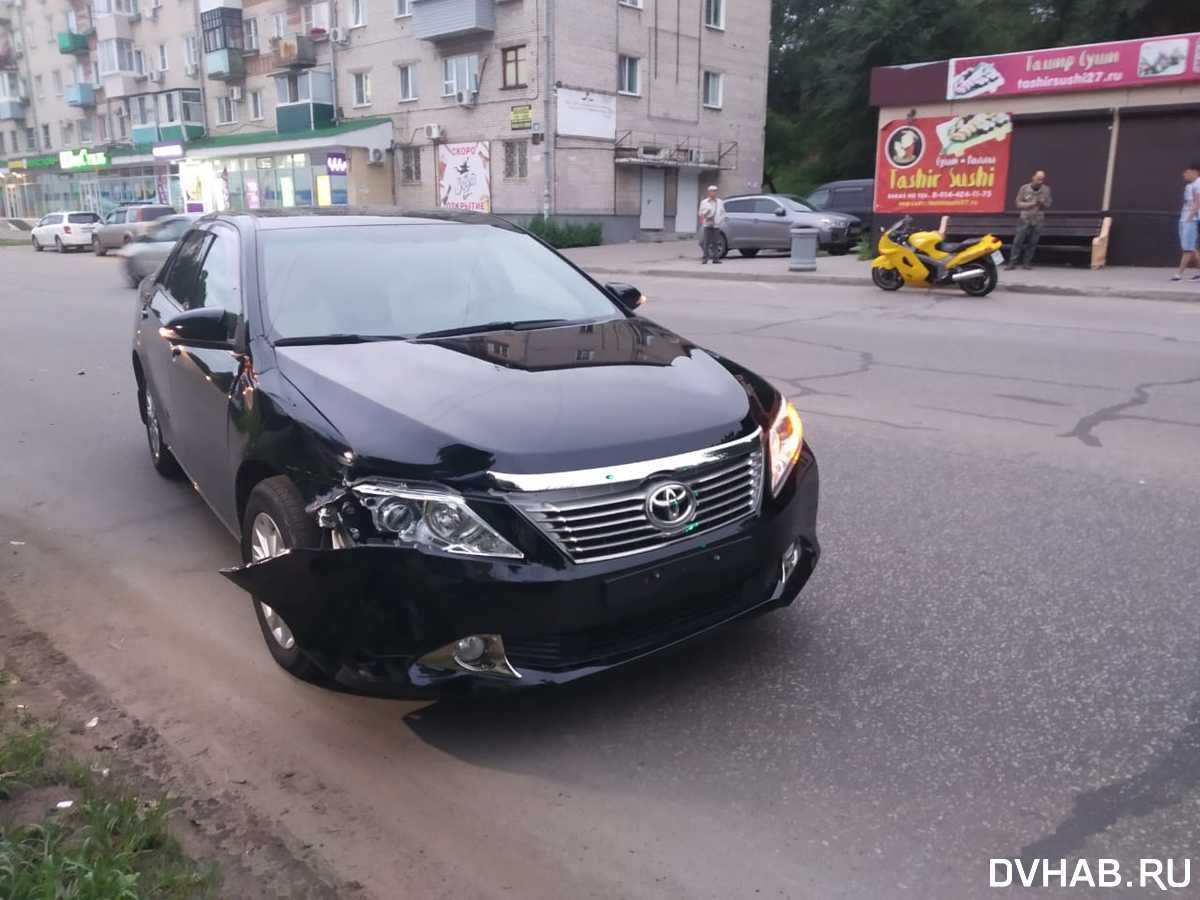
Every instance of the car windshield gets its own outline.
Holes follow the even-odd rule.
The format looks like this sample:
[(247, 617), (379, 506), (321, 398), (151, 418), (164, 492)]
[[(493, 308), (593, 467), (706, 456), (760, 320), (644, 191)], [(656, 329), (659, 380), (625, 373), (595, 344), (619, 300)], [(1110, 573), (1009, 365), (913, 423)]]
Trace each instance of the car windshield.
[(174, 214), (175, 210), (170, 207), (146, 207), (140, 210), (140, 220), (146, 222), (156, 220)]
[(152, 241), (176, 241), (186, 232), (191, 223), (190, 219), (183, 218), (179, 219), (172, 219), (161, 222), (150, 229), (149, 236)]
[(483, 225), (441, 224), (345, 225), (264, 230), (260, 237), (260, 271), (269, 321), (276, 340), (295, 342), (302, 338), (413, 337), (433, 332), (481, 330), (503, 324), (515, 327), (536, 322), (578, 322), (617, 318), (623, 314), (613, 301), (560, 258), (523, 233)]
[(799, 197), (794, 195), (787, 195), (780, 198), (784, 205), (794, 210), (805, 212), (813, 212), (816, 210)]

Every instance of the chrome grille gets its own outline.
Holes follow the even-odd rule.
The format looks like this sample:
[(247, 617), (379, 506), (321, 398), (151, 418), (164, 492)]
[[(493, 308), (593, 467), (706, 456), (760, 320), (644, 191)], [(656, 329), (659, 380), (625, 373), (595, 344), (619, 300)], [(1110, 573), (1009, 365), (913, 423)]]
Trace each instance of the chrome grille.
[[(752, 515), (758, 509), (763, 477), (763, 451), (757, 434), (750, 440), (737, 442), (737, 450), (723, 458), (692, 467), (662, 470), (640, 481), (507, 495), (510, 501), (575, 562), (590, 562), (643, 552), (692, 537)], [(688, 485), (697, 501), (695, 515), (682, 530), (666, 532), (651, 523), (646, 513), (647, 495), (668, 480)]]

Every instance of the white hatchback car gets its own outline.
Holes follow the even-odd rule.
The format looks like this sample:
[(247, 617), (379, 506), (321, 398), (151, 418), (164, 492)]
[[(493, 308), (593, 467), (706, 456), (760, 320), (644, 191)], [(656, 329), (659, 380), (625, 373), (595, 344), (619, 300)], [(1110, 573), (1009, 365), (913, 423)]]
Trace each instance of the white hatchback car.
[(43, 217), (32, 230), (31, 239), (34, 250), (40, 252), (47, 247), (52, 246), (60, 252), (64, 252), (68, 249), (90, 249), (93, 232), (101, 221), (99, 215), (93, 212), (81, 211), (63, 211), (49, 214)]

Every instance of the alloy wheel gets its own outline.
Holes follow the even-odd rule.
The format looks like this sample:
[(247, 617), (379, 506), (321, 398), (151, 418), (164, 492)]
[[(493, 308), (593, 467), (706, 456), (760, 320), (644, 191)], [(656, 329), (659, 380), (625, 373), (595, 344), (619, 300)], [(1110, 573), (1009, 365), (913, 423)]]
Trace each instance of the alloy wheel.
[(145, 422), (150, 450), (153, 458), (156, 463), (160, 460), (162, 451), (161, 433), (151, 392), (147, 387), (144, 391), (144, 400)]
[[(255, 518), (252, 525), (250, 546), (252, 562), (259, 562), (281, 555), (287, 548), (283, 536), (277, 524), (267, 513), (261, 512)], [(286, 650), (291, 650), (295, 645), (295, 639), (289, 627), (274, 609), (266, 603), (259, 601), (263, 616), (273, 638), (279, 646)]]

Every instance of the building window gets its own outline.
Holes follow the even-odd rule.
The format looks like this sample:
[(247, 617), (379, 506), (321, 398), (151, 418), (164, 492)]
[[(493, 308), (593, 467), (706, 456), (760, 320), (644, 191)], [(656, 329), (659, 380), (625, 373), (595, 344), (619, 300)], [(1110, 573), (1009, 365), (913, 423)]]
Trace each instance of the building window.
[(42, 134), (42, 145), (43, 149), (48, 150), (52, 147), (51, 137), (51, 133), (49, 124), (44, 124), (41, 126)]
[(145, 64), (143, 52), (141, 48), (134, 48), (133, 53), (133, 70), (136, 74), (141, 75), (145, 73)]
[(62, 75), (60, 70), (54, 70), (52, 73), (52, 79), (54, 88), (55, 96), (60, 98), (63, 94), (63, 84)]
[(723, 106), (723, 74), (706, 70), (703, 75), (703, 103), (706, 108), (719, 109)]
[(640, 94), (640, 59), (620, 54), (618, 58), (618, 93), (636, 96)]
[(128, 102), (130, 118), (135, 126), (155, 124), (157, 120), (154, 99), (153, 95), (140, 95), (129, 98)]
[(462, 91), (478, 91), (478, 81), (479, 59), (477, 54), (470, 54), (443, 58), (443, 96), (453, 96)]
[(528, 142), (523, 140), (504, 141), (504, 178), (509, 179), (524, 179), (528, 177)]
[(237, 114), (236, 103), (228, 96), (217, 96), (217, 125), (231, 125), (237, 123)]
[(328, 2), (306, 4), (301, 7), (301, 19), (303, 32), (313, 32), (324, 33), (328, 31), (330, 19)]
[(47, 43), (53, 43), (56, 41), (56, 32), (55, 32), (53, 16), (46, 16), (45, 22), (46, 22)]
[(93, 141), (93, 127), (91, 118), (84, 118), (79, 120), (79, 136), (81, 144), (91, 144)]
[(37, 99), (44, 99), (44, 82), (42, 74), (34, 76), (35, 92)]
[(366, 0), (351, 0), (350, 5), (350, 28), (365, 26), (367, 13), (366, 8)]
[(306, 73), (281, 76), (276, 78), (277, 94), (277, 103), (282, 104), (308, 102), (311, 98), (311, 83), (309, 75)]
[(272, 13), (271, 22), (272, 20), (272, 36), (275, 38), (282, 38), (287, 32), (287, 14), (282, 12)]
[(411, 0), (395, 0), (394, 11), (394, 17), (398, 18), (411, 16)]
[(73, 9), (67, 9), (67, 28), (70, 33), (78, 33), (78, 20), (76, 11)]
[(417, 70), (416, 64), (410, 63), (399, 66), (399, 102), (410, 102), (418, 99)]
[(725, 0), (705, 0), (705, 25), (710, 28), (723, 30), (725, 27)]
[(422, 177), (421, 172), (421, 147), (401, 147), (401, 181), (408, 184), (420, 183)]
[(243, 23), (244, 49), (248, 51), (259, 49), (259, 38), (257, 18), (245, 18)]
[(73, 130), (73, 124), (70, 122), (62, 122), (60, 128), (63, 146), (70, 146), (74, 143)]
[(642, 9), (642, 0), (618, 0), (618, 5), (639, 9)]
[(99, 142), (103, 144), (108, 142), (108, 121), (107, 116), (101, 116), (97, 117), (98, 135)]
[(243, 49), (243, 35), (241, 10), (230, 7), (219, 7), (201, 12), (201, 25), (205, 54), (228, 49), (239, 50)]
[(197, 67), (199, 58), (199, 49), (197, 36), (193, 33), (185, 36), (184, 40), (185, 48), (185, 62), (188, 66)]
[(353, 80), (353, 106), (358, 107), (370, 105), (371, 101), (371, 85), (369, 72), (357, 72), (352, 74)]
[(262, 90), (253, 90), (249, 92), (250, 110), (250, 116), (251, 120), (261, 120), (263, 117), (262, 104)]
[(112, 13), (112, 0), (93, 0), (93, 15), (98, 16), (108, 15)]
[(128, 15), (132, 16), (138, 13), (138, 4), (137, 0), (113, 0), (112, 5), (113, 11), (119, 14)]
[(502, 49), (503, 77), (503, 88), (526, 87), (526, 47), (522, 45), (513, 47)]
[(204, 119), (203, 115), (201, 93), (199, 89), (184, 89), (179, 91), (181, 113), (182, 119), (185, 123), (202, 123)]
[(25, 128), (26, 148), (28, 152), (34, 152), (38, 149), (37, 144), (36, 131), (31, 127)]
[(158, 46), (158, 67), (160, 71), (167, 71), (169, 67), (168, 49), (166, 43), (160, 43)]

